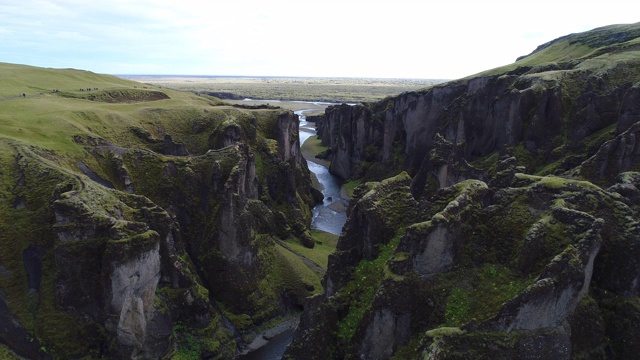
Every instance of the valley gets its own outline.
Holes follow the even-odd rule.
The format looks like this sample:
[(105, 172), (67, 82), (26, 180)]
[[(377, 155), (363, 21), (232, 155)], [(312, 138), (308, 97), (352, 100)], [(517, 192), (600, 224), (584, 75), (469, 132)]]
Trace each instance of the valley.
[(10, 359), (251, 359), (273, 356), (288, 359), (631, 359), (640, 352), (640, 27), (639, 23), (604, 27), (551, 40), (511, 64), (452, 81), (359, 79), (159, 76), (115, 76), (70, 69), (52, 69), (0, 62), (0, 277), (0, 357)]

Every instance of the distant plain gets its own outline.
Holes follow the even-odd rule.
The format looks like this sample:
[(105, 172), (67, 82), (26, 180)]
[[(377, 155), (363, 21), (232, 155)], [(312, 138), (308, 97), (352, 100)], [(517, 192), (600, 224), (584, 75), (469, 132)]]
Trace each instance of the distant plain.
[[(120, 75), (120, 77), (162, 87), (198, 93), (218, 93), (233, 94), (236, 100), (248, 99), (257, 100), (301, 101), (340, 103), (344, 102), (351, 103), (367, 102), (379, 100), (388, 96), (397, 95), (403, 92), (419, 90), (446, 81), (437, 79), (394, 79), (372, 78), (317, 78), (295, 77), (236, 77), (161, 75)], [(224, 99), (229, 102), (233, 99)]]

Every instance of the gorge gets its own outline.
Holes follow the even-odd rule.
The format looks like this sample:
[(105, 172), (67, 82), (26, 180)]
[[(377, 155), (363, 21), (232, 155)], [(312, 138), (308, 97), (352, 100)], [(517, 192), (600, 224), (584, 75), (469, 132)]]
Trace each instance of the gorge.
[[(331, 205), (337, 203), (339, 208), (346, 208), (348, 201), (342, 198), (341, 191), (342, 184), (339, 178), (329, 172), (327, 167), (317, 163), (314, 163), (314, 159), (307, 159), (308, 167), (318, 181), (323, 197), (323, 203), (314, 206), (311, 227), (319, 230), (328, 232), (339, 236), (346, 220), (346, 212), (333, 210)], [(308, 122), (304, 110), (295, 112), (300, 118), (300, 143), (304, 144), (310, 137), (316, 133), (315, 124)]]
[[(0, 150), (0, 356), (5, 358), (236, 359), (265, 329), (301, 317), (284, 359), (628, 359), (640, 354), (640, 144), (640, 24), (611, 25), (553, 40), (507, 66), (373, 102), (329, 106), (315, 124), (330, 165), (327, 173), (302, 157), (301, 144), (310, 133), (300, 114), (270, 106), (255, 108), (234, 107), (214, 97), (183, 92), (77, 70), (56, 70), (1, 63)], [(324, 249), (315, 228), (341, 235), (325, 265), (305, 254)], [(338, 177), (324, 195), (312, 188), (311, 168)], [(348, 204), (340, 201), (340, 182), (356, 185)], [(328, 221), (319, 210), (343, 205), (347, 211)], [(14, 98), (14, 82), (34, 91), (26, 98)]]

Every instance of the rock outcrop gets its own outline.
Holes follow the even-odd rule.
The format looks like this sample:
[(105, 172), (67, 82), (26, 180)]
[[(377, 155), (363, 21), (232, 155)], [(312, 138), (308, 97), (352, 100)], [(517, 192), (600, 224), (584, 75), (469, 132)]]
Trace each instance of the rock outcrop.
[[(2, 167), (9, 170), (12, 216), (22, 220), (7, 225), (5, 234), (20, 240), (11, 242), (4, 239), (0, 260), (0, 319), (6, 320), (0, 328), (0, 341), (22, 356), (39, 359), (81, 357), (124, 359), (156, 359), (177, 356), (229, 359), (238, 355), (258, 325), (300, 309), (305, 298), (319, 289), (299, 274), (282, 271), (291, 268), (288, 257), (281, 255), (278, 243), (285, 238), (311, 247), (315, 244), (308, 230), (315, 198), (310, 185), (309, 172), (299, 150), (298, 117), (290, 112), (269, 110), (256, 113), (230, 108), (211, 114), (206, 111), (200, 120), (186, 130), (161, 123), (149, 128), (132, 128), (133, 142), (125, 147), (95, 136), (77, 135), (72, 139), (90, 155), (68, 167), (54, 153), (18, 144), (9, 150), (16, 155)], [(163, 109), (151, 115), (165, 114)]]
[[(323, 143), (330, 147), (331, 172), (345, 179), (361, 180), (348, 211), (349, 217), (323, 282), (325, 293), (308, 302), (302, 320), (284, 357), (288, 359), (309, 358), (381, 359), (400, 358), (441, 359), (625, 358), (638, 349), (637, 331), (640, 267), (637, 144), (640, 105), (637, 101), (640, 59), (631, 53), (640, 35), (639, 24), (608, 27), (560, 38), (510, 66), (370, 104), (331, 106), (316, 124)], [(582, 55), (571, 58), (564, 56), (566, 46), (581, 46)], [(627, 333), (619, 322), (628, 315)]]

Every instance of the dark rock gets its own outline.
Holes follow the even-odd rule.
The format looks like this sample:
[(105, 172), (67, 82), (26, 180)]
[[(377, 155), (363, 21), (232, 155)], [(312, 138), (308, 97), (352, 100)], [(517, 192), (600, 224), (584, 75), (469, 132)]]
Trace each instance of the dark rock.
[(84, 162), (80, 161), (79, 160), (77, 164), (81, 171), (92, 180), (101, 185), (108, 188), (113, 189), (115, 188), (113, 184), (109, 181), (103, 178), (98, 174), (87, 166)]
[(625, 132), (634, 124), (640, 121), (640, 110), (637, 104), (640, 103), (640, 86), (636, 85), (628, 90), (624, 95), (621, 106), (619, 118), (618, 123), (616, 129), (616, 134), (621, 134)]
[(0, 342), (7, 345), (16, 353), (29, 359), (44, 360), (52, 359), (52, 357), (44, 352), (39, 341), (26, 331), (15, 318), (11, 313), (7, 303), (6, 294), (4, 289), (0, 289)]
[(603, 220), (599, 219), (594, 222), (592, 227), (580, 242), (578, 248), (570, 247), (552, 261), (543, 271), (533, 285), (528, 288), (518, 296), (504, 305), (496, 317), (480, 325), (480, 329), (495, 331), (532, 330), (559, 327), (574, 310), (580, 300), (588, 293), (593, 273), (594, 260), (600, 249), (602, 240), (600, 236)]
[(169, 134), (165, 134), (163, 142), (157, 145), (157, 151), (165, 155), (180, 156), (188, 156), (189, 152), (183, 144), (175, 142)]
[[(326, 293), (302, 317), (309, 320), (298, 328), (289, 349), (299, 357), (305, 347), (327, 358), (522, 359), (619, 358), (634, 357), (640, 276), (640, 243), (638, 159), (638, 59), (628, 54), (640, 32), (638, 24), (607, 27), (570, 35), (543, 45), (530, 56), (512, 66), (367, 104), (330, 106), (316, 122), (319, 137), (329, 149), (330, 171), (344, 179), (361, 180), (347, 212), (348, 220), (323, 280)], [(575, 44), (594, 51), (587, 56), (546, 61)], [(561, 176), (535, 176), (526, 173), (557, 174)], [(318, 309), (331, 309), (324, 319)], [(410, 180), (410, 189), (400, 186)]]
[(631, 126), (625, 131), (611, 140), (602, 145), (595, 155), (584, 162), (579, 168), (579, 174), (583, 177), (599, 183), (608, 182), (612, 182), (620, 173), (632, 170), (640, 160), (640, 144), (637, 140), (640, 135), (640, 122)]
[(42, 259), (45, 253), (45, 249), (39, 246), (30, 245), (27, 249), (23, 251), (23, 261), (27, 274), (29, 290), (39, 291), (42, 277)]
[(640, 350), (640, 340), (637, 335), (640, 330), (640, 304), (637, 297), (633, 298), (625, 299), (616, 298), (608, 299), (601, 305), (604, 309), (603, 311), (606, 324), (606, 335), (610, 340), (611, 349), (617, 358), (624, 359), (636, 357)]
[(379, 246), (388, 243), (395, 234), (395, 230), (398, 224), (410, 222), (417, 216), (417, 204), (408, 189), (412, 179), (404, 173), (372, 186), (367, 193), (351, 201), (356, 204), (351, 206), (348, 219), (342, 235), (335, 252), (329, 256), (329, 270), (326, 274), (324, 280), (325, 291), (329, 296), (333, 295), (336, 289), (341, 287), (349, 280), (348, 269), (354, 266), (363, 259), (372, 260), (378, 256)]
[(584, 358), (606, 358), (606, 354), (604, 348), (606, 343), (605, 322), (602, 316), (602, 312), (595, 300), (585, 297), (578, 305), (573, 314), (569, 317), (568, 321), (571, 328), (571, 333), (572, 355), (575, 357), (581, 356)]
[(323, 302), (323, 297), (319, 295), (307, 300), (304, 306), (305, 310), (300, 319), (300, 322), (293, 336), (293, 341), (287, 348), (282, 358), (289, 360), (305, 358), (311, 360), (320, 360), (332, 358), (331, 350), (337, 341), (337, 320), (338, 312), (334, 305)]
[(427, 276), (448, 271), (458, 263), (461, 256), (463, 235), (462, 230), (462, 225), (465, 221), (465, 213), (469, 211), (468, 207), (473, 207), (483, 197), (487, 190), (486, 184), (477, 180), (471, 180), (459, 185), (461, 189), (456, 197), (449, 205), (426, 222), (414, 224), (408, 227), (396, 251), (409, 253), (412, 258), (412, 266), (405, 270), (411, 270), (420, 276)]
[(416, 198), (427, 197), (433, 194), (437, 189), (451, 186), (467, 179), (477, 179), (481, 180), (485, 178), (483, 172), (470, 166), (465, 160), (462, 147), (454, 144), (444, 139), (440, 134), (436, 134), (433, 143), (433, 148), (425, 158), (413, 179), (412, 184), (412, 192)]
[(16, 197), (13, 203), (13, 208), (16, 209), (22, 209), (26, 208), (27, 204), (26, 203), (26, 198), (23, 196), (19, 196), (17, 197)]

